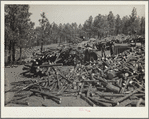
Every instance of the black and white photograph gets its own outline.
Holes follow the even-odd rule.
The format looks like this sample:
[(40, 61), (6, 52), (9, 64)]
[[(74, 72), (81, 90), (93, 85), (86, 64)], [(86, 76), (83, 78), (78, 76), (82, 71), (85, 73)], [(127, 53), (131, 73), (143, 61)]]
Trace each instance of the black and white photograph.
[[(148, 15), (146, 16), (148, 6), (148, 2), (142, 2), (141, 4), (133, 2), (128, 5), (127, 1), (122, 4), (114, 1), (112, 5), (107, 3), (111, 2), (104, 2), (107, 4), (92, 3), (85, 2), (80, 4), (76, 2), (67, 4), (60, 4), (52, 2), (36, 2), (19, 2), (21, 3), (13, 2), (4, 2), (1, 8), (3, 19), (1, 19), (3, 26), (2, 30), (3, 34), (1, 42), (1, 50), (4, 55), (0, 57), (2, 62), (1, 69), (3, 70), (1, 83), (3, 86), (2, 93), (3, 100), (1, 100), (3, 108), (7, 108), (16, 107), (13, 109), (25, 108), (26, 110), (30, 107), (35, 108), (42, 107), (42, 109), (51, 107), (55, 109), (65, 108), (69, 111), (73, 106), (80, 113), (93, 113), (92, 108), (103, 110), (109, 109), (114, 110), (116, 109), (120, 111), (122, 107), (128, 109), (145, 109), (148, 105), (148, 71), (146, 67), (148, 67), (148, 59), (146, 59), (148, 55), (148, 41), (147, 29)], [(135, 115), (139, 117), (139, 113), (131, 115)]]

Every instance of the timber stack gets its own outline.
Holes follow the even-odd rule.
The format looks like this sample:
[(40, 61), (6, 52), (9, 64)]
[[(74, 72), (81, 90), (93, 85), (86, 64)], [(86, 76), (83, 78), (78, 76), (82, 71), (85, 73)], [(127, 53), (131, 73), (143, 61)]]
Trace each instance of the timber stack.
[[(61, 55), (60, 51), (51, 53), (53, 54), (47, 53), (37, 54), (41, 56), (32, 61), (32, 64), (25, 65), (24, 70), (28, 70), (23, 74), (31, 73), (35, 76), (39, 78), (23, 81), (17, 82), (13, 82), (14, 87), (10, 90), (15, 92), (14, 99), (8, 102), (5, 102), (5, 104), (12, 103), (16, 103), (30, 105), (26, 102), (21, 101), (26, 98), (26, 99), (32, 96), (37, 94), (42, 96), (42, 98), (47, 98), (52, 100), (59, 104), (60, 104), (64, 96), (74, 96), (82, 98), (83, 100), (87, 102), (92, 106), (101, 106), (112, 107), (117, 106), (124, 107), (129, 106), (127, 107), (134, 106), (145, 106), (145, 48), (142, 46), (137, 46), (132, 49), (127, 50), (117, 55), (99, 59), (94, 61), (92, 61), (82, 64), (79, 60), (74, 67), (68, 70), (64, 71), (61, 70), (64, 64), (57, 61), (64, 60), (62, 56), (58, 57)], [(66, 50), (64, 55), (67, 55), (68, 50)], [(64, 59), (67, 61), (68, 59)], [(49, 62), (50, 59), (50, 64)]]

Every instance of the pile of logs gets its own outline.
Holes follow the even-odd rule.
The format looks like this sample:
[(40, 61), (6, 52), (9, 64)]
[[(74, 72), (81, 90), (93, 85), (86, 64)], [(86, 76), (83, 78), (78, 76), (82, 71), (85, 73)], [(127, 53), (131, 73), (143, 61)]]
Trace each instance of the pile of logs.
[[(86, 64), (77, 63), (74, 67), (66, 71), (61, 70), (63, 64), (54, 62), (53, 64), (43, 64), (40, 59), (36, 59), (33, 64), (35, 69), (28, 70), (29, 72), (33, 72), (34, 76), (36, 73), (38, 77), (36, 80), (29, 79), (31, 80), (17, 82), (11, 83), (15, 87), (8, 91), (15, 91), (14, 99), (8, 102), (5, 102), (5, 104), (12, 103), (23, 104), (28, 105), (28, 102), (21, 101), (22, 99), (27, 98), (33, 95), (40, 95), (44, 98), (47, 98), (52, 100), (59, 104), (60, 104), (64, 96), (75, 96), (81, 98), (87, 102), (92, 106), (103, 106), (110, 107), (119, 106), (123, 107), (130, 106), (145, 106), (145, 47), (136, 47), (133, 49), (131, 49), (119, 54), (112, 57), (110, 56), (105, 58), (99, 59), (96, 61), (90, 62)], [(26, 65), (26, 67), (34, 67), (30, 66)], [(37, 74), (40, 72), (40, 75)]]
[(32, 61), (25, 64), (23, 68), (24, 72), (23, 71), (22, 75), (32, 77), (36, 77), (38, 76), (43, 77), (41, 76), (46, 75), (45, 72), (47, 68), (41, 65), (46, 65), (46, 67), (49, 65), (57, 63), (61, 65), (64, 64), (62, 65), (72, 66), (76, 65), (78, 61), (84, 61), (84, 56), (85, 58), (84, 54), (86, 53), (84, 53), (85, 49), (84, 51), (80, 50), (77, 49), (77, 47), (73, 47), (67, 46), (68, 47), (63, 47), (59, 49), (57, 49), (53, 51), (51, 51), (51, 50), (40, 53), (38, 53), (34, 54), (33, 60)]

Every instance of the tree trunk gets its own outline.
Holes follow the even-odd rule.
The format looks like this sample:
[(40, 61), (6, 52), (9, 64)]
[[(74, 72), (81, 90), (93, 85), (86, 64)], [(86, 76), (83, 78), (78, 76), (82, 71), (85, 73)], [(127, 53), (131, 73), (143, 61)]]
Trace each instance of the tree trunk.
[(43, 46), (43, 40), (42, 38), (41, 47), (41, 52), (42, 54)]
[(22, 47), (20, 47), (20, 62), (22, 59)]
[(12, 41), (10, 39), (9, 50), (9, 54), (8, 59), (8, 63), (11, 63), (12, 59), (11, 61), (12, 51), (11, 52), (12, 45)]
[(91, 33), (89, 33), (89, 40), (91, 37)]
[(99, 33), (99, 32), (97, 32), (98, 36), (98, 40), (100, 36)]
[(15, 61), (15, 42), (13, 42), (12, 45), (12, 58), (14, 64)]
[(59, 37), (59, 45), (57, 46), (60, 46), (61, 41), (61, 37)]

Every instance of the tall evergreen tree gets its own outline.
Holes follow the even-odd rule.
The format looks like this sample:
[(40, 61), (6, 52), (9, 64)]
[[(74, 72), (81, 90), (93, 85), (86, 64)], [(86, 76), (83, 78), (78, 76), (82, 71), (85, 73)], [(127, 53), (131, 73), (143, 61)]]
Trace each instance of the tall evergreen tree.
[(133, 34), (136, 32), (136, 28), (138, 24), (136, 24), (137, 12), (135, 7), (134, 7), (130, 16), (130, 18), (129, 23), (130, 21), (129, 25), (130, 23), (129, 27), (129, 31), (132, 35)]
[[(15, 56), (16, 46), (20, 47), (21, 49), (23, 46), (25, 44), (21, 42), (25, 42), (28, 41), (23, 39), (26, 38), (29, 30), (30, 29), (29, 25), (30, 27), (30, 21), (29, 16), (30, 18), (31, 13), (29, 13), (29, 5), (5, 5), (5, 24), (6, 32), (5, 36), (8, 36), (6, 37), (5, 38), (5, 39), (8, 45), (9, 53), (8, 62), (13, 62), (11, 61), (15, 62)], [(9, 35), (9, 39), (8, 37)]]
[(140, 28), (141, 26), (140, 31), (141, 34), (145, 34), (145, 17), (141, 17), (141, 18)]
[(129, 17), (128, 16), (124, 16), (122, 19), (122, 33), (126, 35), (129, 33), (128, 28), (130, 26)]
[(114, 35), (115, 27), (115, 18), (112, 12), (113, 11), (110, 11), (108, 17), (109, 29), (109, 33), (110, 35)]
[(86, 20), (83, 26), (83, 29), (86, 33), (89, 39), (90, 38), (91, 38), (92, 33), (92, 29), (93, 17), (91, 15), (88, 20)]
[(115, 31), (116, 35), (120, 34), (121, 32), (121, 27), (122, 27), (121, 23), (121, 19), (119, 15), (117, 14), (115, 22)]
[(49, 22), (46, 16), (45, 15), (44, 11), (41, 15), (42, 18), (40, 19), (39, 20), (42, 30), (42, 34), (41, 45), (41, 53), (43, 49), (43, 43), (45, 36), (46, 35), (45, 30), (47, 26), (48, 23), (49, 25)]

